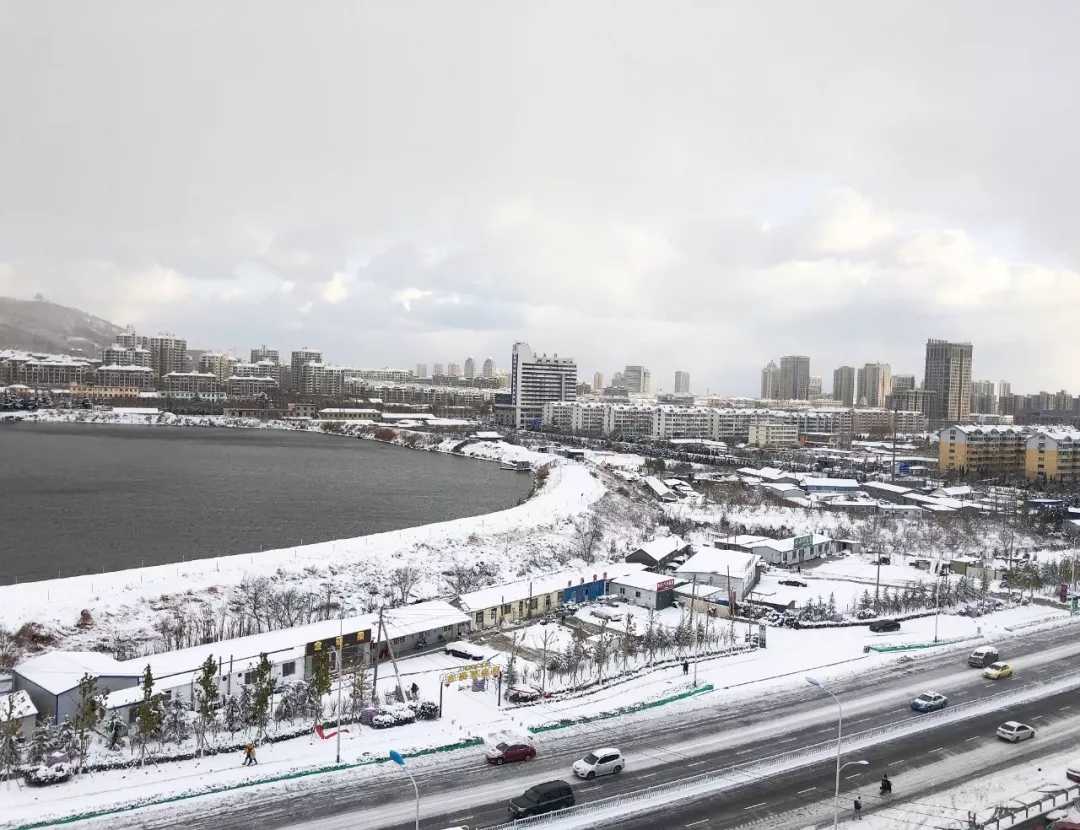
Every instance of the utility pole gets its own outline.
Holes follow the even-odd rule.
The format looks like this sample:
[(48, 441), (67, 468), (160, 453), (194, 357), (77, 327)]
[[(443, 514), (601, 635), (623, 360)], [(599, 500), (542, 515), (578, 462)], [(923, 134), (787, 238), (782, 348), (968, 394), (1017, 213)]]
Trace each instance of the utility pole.
[(387, 644), (390, 657), (394, 671), (397, 684), (398, 693), (394, 696), (400, 702), (404, 702), (404, 690), (401, 684), (401, 679), (392, 644), (392, 639), (387, 631)]
[(875, 614), (880, 616), (880, 582), (881, 556), (880, 550), (876, 550), (875, 553), (877, 565), (876, 570), (875, 595)]
[(377, 632), (374, 645), (375, 655), (375, 662), (373, 672), (373, 681), (372, 694), (376, 707), (378, 704), (378, 675), (380, 660), (380, 648), (383, 631), (383, 608), (380, 607), (379, 612)]
[(343, 619), (339, 617), (339, 636), (337, 641), (338, 673), (337, 716), (336, 753), (336, 763), (340, 765), (341, 759), (342, 707), (341, 697), (342, 695), (342, 686), (344, 681), (343, 666)]
[(896, 478), (896, 448), (897, 440), (898, 418), (898, 403), (894, 398), (893, 423), (892, 461), (891, 481), (895, 484)]
[(696, 602), (696, 591), (697, 577), (695, 573), (692, 585), (692, 597), (690, 621), (690, 625), (694, 642), (694, 666), (693, 687), (697, 688), (697, 676), (699, 656), (699, 642), (696, 629), (694, 625), (694, 617)]

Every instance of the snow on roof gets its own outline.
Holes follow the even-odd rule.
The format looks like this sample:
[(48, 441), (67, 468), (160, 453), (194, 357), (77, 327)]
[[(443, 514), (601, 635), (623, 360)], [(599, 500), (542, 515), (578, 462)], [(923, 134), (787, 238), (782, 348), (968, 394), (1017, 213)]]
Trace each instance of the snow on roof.
[(77, 687), (79, 680), (86, 674), (97, 676), (118, 676), (123, 677), (138, 676), (140, 670), (127, 669), (110, 655), (94, 652), (76, 652), (54, 651), (34, 657), (17, 665), (14, 670), (17, 675), (52, 694), (59, 695)]
[(662, 498), (668, 495), (674, 496), (674, 493), (655, 476), (649, 476), (644, 479), (644, 482), (656, 496)]
[(487, 588), (460, 595), (455, 601), (466, 611), (473, 612), (490, 608), (497, 605), (527, 599), (532, 596), (544, 595), (601, 579), (611, 580), (638, 571), (644, 570), (644, 566), (638, 563), (598, 563), (587, 570), (565, 571), (543, 575), (533, 578)]
[(778, 493), (785, 493), (795, 491), (801, 493), (803, 492), (797, 484), (787, 483), (782, 483), (764, 482), (759, 485), (762, 487)]
[[(767, 539), (755, 544), (754, 547), (764, 547), (781, 552), (794, 550), (794, 542), (797, 537), (791, 537), (780, 540), (773, 540)], [(810, 534), (812, 541), (812, 545), (826, 544), (832, 541), (829, 537), (817, 534)]]
[(644, 542), (637, 547), (634, 552), (642, 551), (649, 555), (654, 559), (658, 560), (683, 548), (688, 544), (678, 536), (662, 536), (646, 542)]
[(714, 538), (714, 543), (731, 544), (741, 546), (751, 546), (757, 543), (767, 541), (774, 541), (770, 537), (766, 537), (757, 535), (744, 535), (738, 535), (719, 537)]
[(447, 427), (452, 426), (468, 426), (474, 423), (474, 420), (443, 418), (427, 418), (426, 423), (430, 426), (443, 426)]
[(0, 695), (0, 723), (5, 723), (11, 720), (16, 720), (37, 715), (37, 710), (26, 691), (18, 691), (11, 694)]
[(372, 408), (325, 408), (319, 410), (319, 414), (356, 414), (360, 413), (369, 414), (380, 414), (379, 410)]
[(686, 563), (676, 569), (676, 574), (689, 573), (724, 573), (729, 569), (740, 576), (752, 569), (760, 557), (754, 554), (740, 551), (721, 550), (714, 548), (705, 548), (692, 556)]
[(393, 638), (426, 632), (452, 625), (468, 623), (470, 618), (459, 609), (444, 601), (435, 600), (390, 610), (384, 613), (384, 626), (388, 637)]
[(883, 482), (867, 482), (862, 485), (864, 489), (901, 494), (912, 492), (912, 488), (910, 488)]
[(830, 488), (857, 489), (859, 485), (855, 479), (841, 479), (837, 478), (815, 477), (807, 475), (799, 475), (799, 481), (803, 487), (809, 489), (823, 489)]
[(973, 489), (969, 486), (956, 486), (952, 487), (944, 487), (937, 490), (934, 492), (942, 494), (947, 497), (958, 497), (973, 494)]
[(434, 419), (434, 415), (430, 413), (412, 413), (390, 412), (384, 412), (383, 415), (384, 420), (429, 420)]
[(611, 582), (637, 589), (652, 591), (656, 591), (660, 583), (673, 581), (672, 577), (648, 571), (638, 571), (613, 578)]
[(719, 595), (726, 599), (726, 589), (720, 587), (703, 585), (690, 582), (686, 582), (676, 585), (674, 591), (677, 596), (700, 599), (706, 599)]
[(501, 433), (492, 431), (480, 431), (473, 434), (473, 438), (485, 440), (502, 440), (504, 436)]

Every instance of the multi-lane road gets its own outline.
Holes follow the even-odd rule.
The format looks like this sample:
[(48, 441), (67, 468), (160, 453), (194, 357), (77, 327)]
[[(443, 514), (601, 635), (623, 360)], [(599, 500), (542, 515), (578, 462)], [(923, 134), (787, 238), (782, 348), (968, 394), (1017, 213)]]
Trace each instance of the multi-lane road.
[[(507, 821), (507, 801), (537, 782), (561, 777), (573, 783), (578, 804), (700, 774), (829, 740), (835, 733), (836, 708), (828, 697), (808, 685), (766, 693), (749, 685), (739, 694), (716, 692), (643, 715), (626, 716), (536, 737), (539, 756), (532, 762), (497, 768), (484, 764), (481, 748), (457, 752), (412, 768), (421, 792), (421, 826), (427, 830), (464, 825), (481, 828)], [(290, 826), (299, 830), (344, 830), (348, 828), (413, 828), (414, 804), (410, 781), (391, 764), (308, 778), (289, 784), (253, 788), (231, 797), (214, 796), (211, 808), (186, 807), (183, 822), (189, 830), (221, 830), (257, 826), (264, 830)], [(952, 704), (974, 701), (999, 693), (1013, 684), (1044, 680), (1080, 668), (1080, 646), (1072, 626), (1003, 641), (1003, 657), (1017, 665), (1017, 677), (991, 682), (966, 665), (967, 650), (916, 656), (909, 662), (865, 672), (829, 687), (844, 701), (846, 733), (915, 717), (907, 705), (916, 694), (930, 689), (948, 695)], [(818, 764), (783, 774), (781, 780), (752, 780), (745, 786), (676, 808), (664, 808), (664, 826), (709, 829), (730, 827), (822, 799), (832, 780), (827, 765)], [(933, 756), (976, 749), (1007, 716), (1039, 718), (1049, 725), (1070, 713), (1055, 697), (988, 716), (978, 717), (874, 747), (859, 757), (872, 761), (863, 774), (874, 779), (886, 761), (895, 766), (899, 799), (906, 768), (936, 760)], [(569, 765), (591, 748), (605, 745), (619, 746), (627, 758), (627, 768), (620, 776), (575, 783)], [(177, 812), (171, 811), (146, 810), (109, 817), (109, 827), (177, 827)], [(645, 826), (645, 817), (619, 825), (627, 827)]]

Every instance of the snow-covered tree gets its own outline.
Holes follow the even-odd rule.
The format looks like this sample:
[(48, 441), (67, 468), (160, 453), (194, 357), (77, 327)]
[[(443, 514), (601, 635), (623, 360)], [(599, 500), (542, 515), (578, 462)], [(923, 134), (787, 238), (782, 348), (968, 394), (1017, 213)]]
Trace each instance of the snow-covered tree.
[(239, 703), (241, 721), (245, 727), (249, 727), (253, 725), (252, 710), (252, 698), (253, 692), (250, 684), (244, 684), (240, 694)]
[(19, 740), (21, 721), (16, 715), (14, 705), (15, 695), (7, 695), (6, 700), (6, 705), (0, 713), (3, 717), (3, 721), (0, 725), (0, 769), (5, 779), (10, 779), (13, 772), (20, 764), (22, 753), (22, 749)]
[(243, 712), (242, 712), (238, 698), (234, 695), (226, 695), (223, 710), (223, 724), (226, 731), (228, 731), (231, 737), (243, 728), (244, 724)]
[(177, 698), (169, 701), (165, 709), (165, 714), (162, 727), (162, 740), (167, 741), (171, 740), (179, 744), (190, 736), (189, 723), (189, 710), (183, 701)]
[(118, 713), (114, 712), (109, 715), (105, 728), (106, 742), (107, 748), (111, 751), (117, 751), (123, 747), (123, 739), (128, 728)]
[(164, 718), (163, 695), (154, 692), (154, 681), (151, 668), (148, 664), (143, 673), (142, 684), (143, 698), (137, 709), (136, 724), (136, 736), (140, 751), (140, 765), (144, 762), (148, 743), (150, 739), (161, 734), (161, 729)]
[(219, 696), (217, 677), (218, 671), (218, 666), (212, 654), (208, 656), (201, 666), (195, 682), (196, 717), (194, 722), (197, 744), (197, 751), (200, 755), (209, 748), (207, 734), (216, 724), (215, 706)]
[(80, 680), (77, 687), (79, 702), (74, 718), (73, 726), (76, 739), (76, 746), (79, 759), (78, 770), (80, 775), (94, 733), (106, 714), (105, 698), (108, 694), (107, 688), (101, 695), (96, 692), (97, 679), (87, 673)]
[(57, 749), (59, 745), (59, 738), (58, 729), (51, 715), (45, 715), (38, 723), (32, 733), (28, 753), (28, 762), (32, 764), (42, 763), (47, 755)]

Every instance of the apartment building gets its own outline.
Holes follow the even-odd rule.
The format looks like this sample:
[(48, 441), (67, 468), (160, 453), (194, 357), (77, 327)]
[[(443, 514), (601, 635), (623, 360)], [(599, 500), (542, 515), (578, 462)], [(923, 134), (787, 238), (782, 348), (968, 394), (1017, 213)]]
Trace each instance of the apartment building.
[(72, 383), (68, 390), (71, 398), (86, 398), (92, 401), (111, 401), (118, 400), (137, 401), (140, 397), (140, 391), (138, 387), (122, 387)]
[(747, 443), (759, 447), (792, 447), (798, 445), (799, 437), (798, 429), (794, 425), (764, 421), (750, 424), (748, 432)]
[(890, 365), (886, 363), (867, 363), (857, 372), (856, 391), (857, 405), (875, 408), (885, 408), (887, 398), (892, 394), (892, 378)]
[(482, 377), (489, 378), (495, 377), (495, 365), (492, 357), (487, 357), (482, 364)]
[(926, 344), (924, 389), (935, 394), (926, 398), (927, 409), (926, 413), (932, 426), (937, 427), (949, 422), (965, 422), (970, 414), (973, 346), (969, 343), (959, 343), (930, 339)]
[(1026, 442), (1024, 472), (1028, 479), (1043, 479), (1068, 484), (1077, 484), (1080, 479), (1080, 430), (1050, 427), (1041, 429), (1028, 437)]
[(925, 432), (929, 426), (926, 415), (922, 411), (905, 410), (873, 409), (854, 409), (851, 414), (851, 432), (858, 434), (878, 434), (897, 432), (908, 434)]
[(780, 390), (781, 377), (779, 368), (774, 361), (770, 361), (761, 371), (761, 387), (760, 398), (764, 400), (776, 400), (781, 397)]
[(1008, 425), (972, 425), (956, 424), (941, 429), (939, 433), (939, 469), (976, 473), (981, 475), (1022, 474), (1026, 472), (1027, 446), (1030, 430), (1023, 427)]
[(551, 402), (576, 400), (577, 366), (573, 358), (561, 358), (557, 356), (535, 355), (528, 343), (518, 342), (513, 345), (510, 392), (511, 402), (507, 405), (497, 405), (495, 414), (498, 423), (519, 428), (542, 422), (544, 404)]
[(224, 399), (226, 396), (221, 379), (212, 373), (204, 372), (169, 372), (163, 379), (164, 390), (168, 396), (183, 399), (193, 399), (197, 397), (203, 399)]
[(677, 395), (688, 395), (690, 392), (690, 373), (686, 371), (676, 371), (674, 383), (674, 393)]
[(30, 359), (23, 362), (18, 370), (17, 382), (33, 388), (67, 388), (72, 383), (84, 383), (93, 379), (95, 372), (94, 366), (88, 361), (78, 358), (56, 355)]
[(813, 400), (819, 400), (822, 396), (822, 376), (810, 376), (808, 390), (808, 399)]
[(244, 400), (253, 400), (262, 396), (267, 395), (278, 390), (278, 382), (271, 377), (261, 376), (232, 376), (227, 379), (225, 384), (228, 396), (233, 399)]
[(917, 387), (915, 375), (911, 374), (894, 374), (892, 377), (892, 393), (914, 391)]
[(833, 399), (848, 407), (854, 406), (855, 398), (856, 370), (852, 366), (841, 366), (833, 371)]
[(111, 365), (98, 367), (93, 378), (96, 386), (119, 388), (136, 388), (142, 391), (152, 391), (155, 387), (156, 374), (153, 368), (134, 365)]
[(646, 368), (639, 365), (629, 365), (624, 368), (623, 374), (624, 384), (630, 394), (649, 394), (651, 390), (651, 372)]
[(713, 410), (705, 407), (685, 407), (669, 405), (661, 405), (656, 408), (658, 416), (655, 420), (658, 437), (665, 440), (676, 439), (710, 439), (713, 432)]
[(645, 407), (628, 404), (606, 404), (607, 412), (605, 423), (606, 433), (623, 437), (659, 437), (659, 413), (656, 407)]
[(810, 358), (802, 355), (790, 355), (781, 357), (780, 369), (779, 398), (787, 400), (807, 400), (809, 396)]
[(395, 383), (407, 383), (412, 381), (415, 377), (413, 373), (406, 369), (382, 368), (378, 369), (344, 368), (344, 376), (346, 380), (359, 380)]
[(280, 353), (278, 349), (271, 349), (264, 345), (258, 348), (251, 348), (249, 363), (256, 364), (266, 361), (276, 364), (280, 364)]
[(321, 350), (313, 349), (306, 348), (306, 346), (298, 350), (294, 350), (291, 354), (291, 388), (295, 391), (302, 391), (303, 377), (303, 369), (305, 364), (310, 363), (323, 364), (323, 354)]
[(226, 354), (214, 352), (205, 352), (200, 356), (197, 368), (198, 372), (212, 374), (220, 380), (224, 381), (236, 374), (235, 367), (242, 362), (234, 357)]
[(148, 367), (152, 365), (151, 353), (149, 349), (141, 347), (128, 348), (120, 344), (117, 344), (102, 350), (101, 355), (102, 365), (134, 365)]
[(156, 377), (160, 379), (172, 372), (184, 372), (187, 368), (187, 341), (170, 334), (162, 334), (150, 338), (149, 347), (151, 354), (151, 366)]
[(329, 366), (320, 362), (307, 362), (302, 365), (300, 378), (299, 391), (304, 396), (341, 397), (344, 393), (344, 387), (345, 371), (343, 367)]

